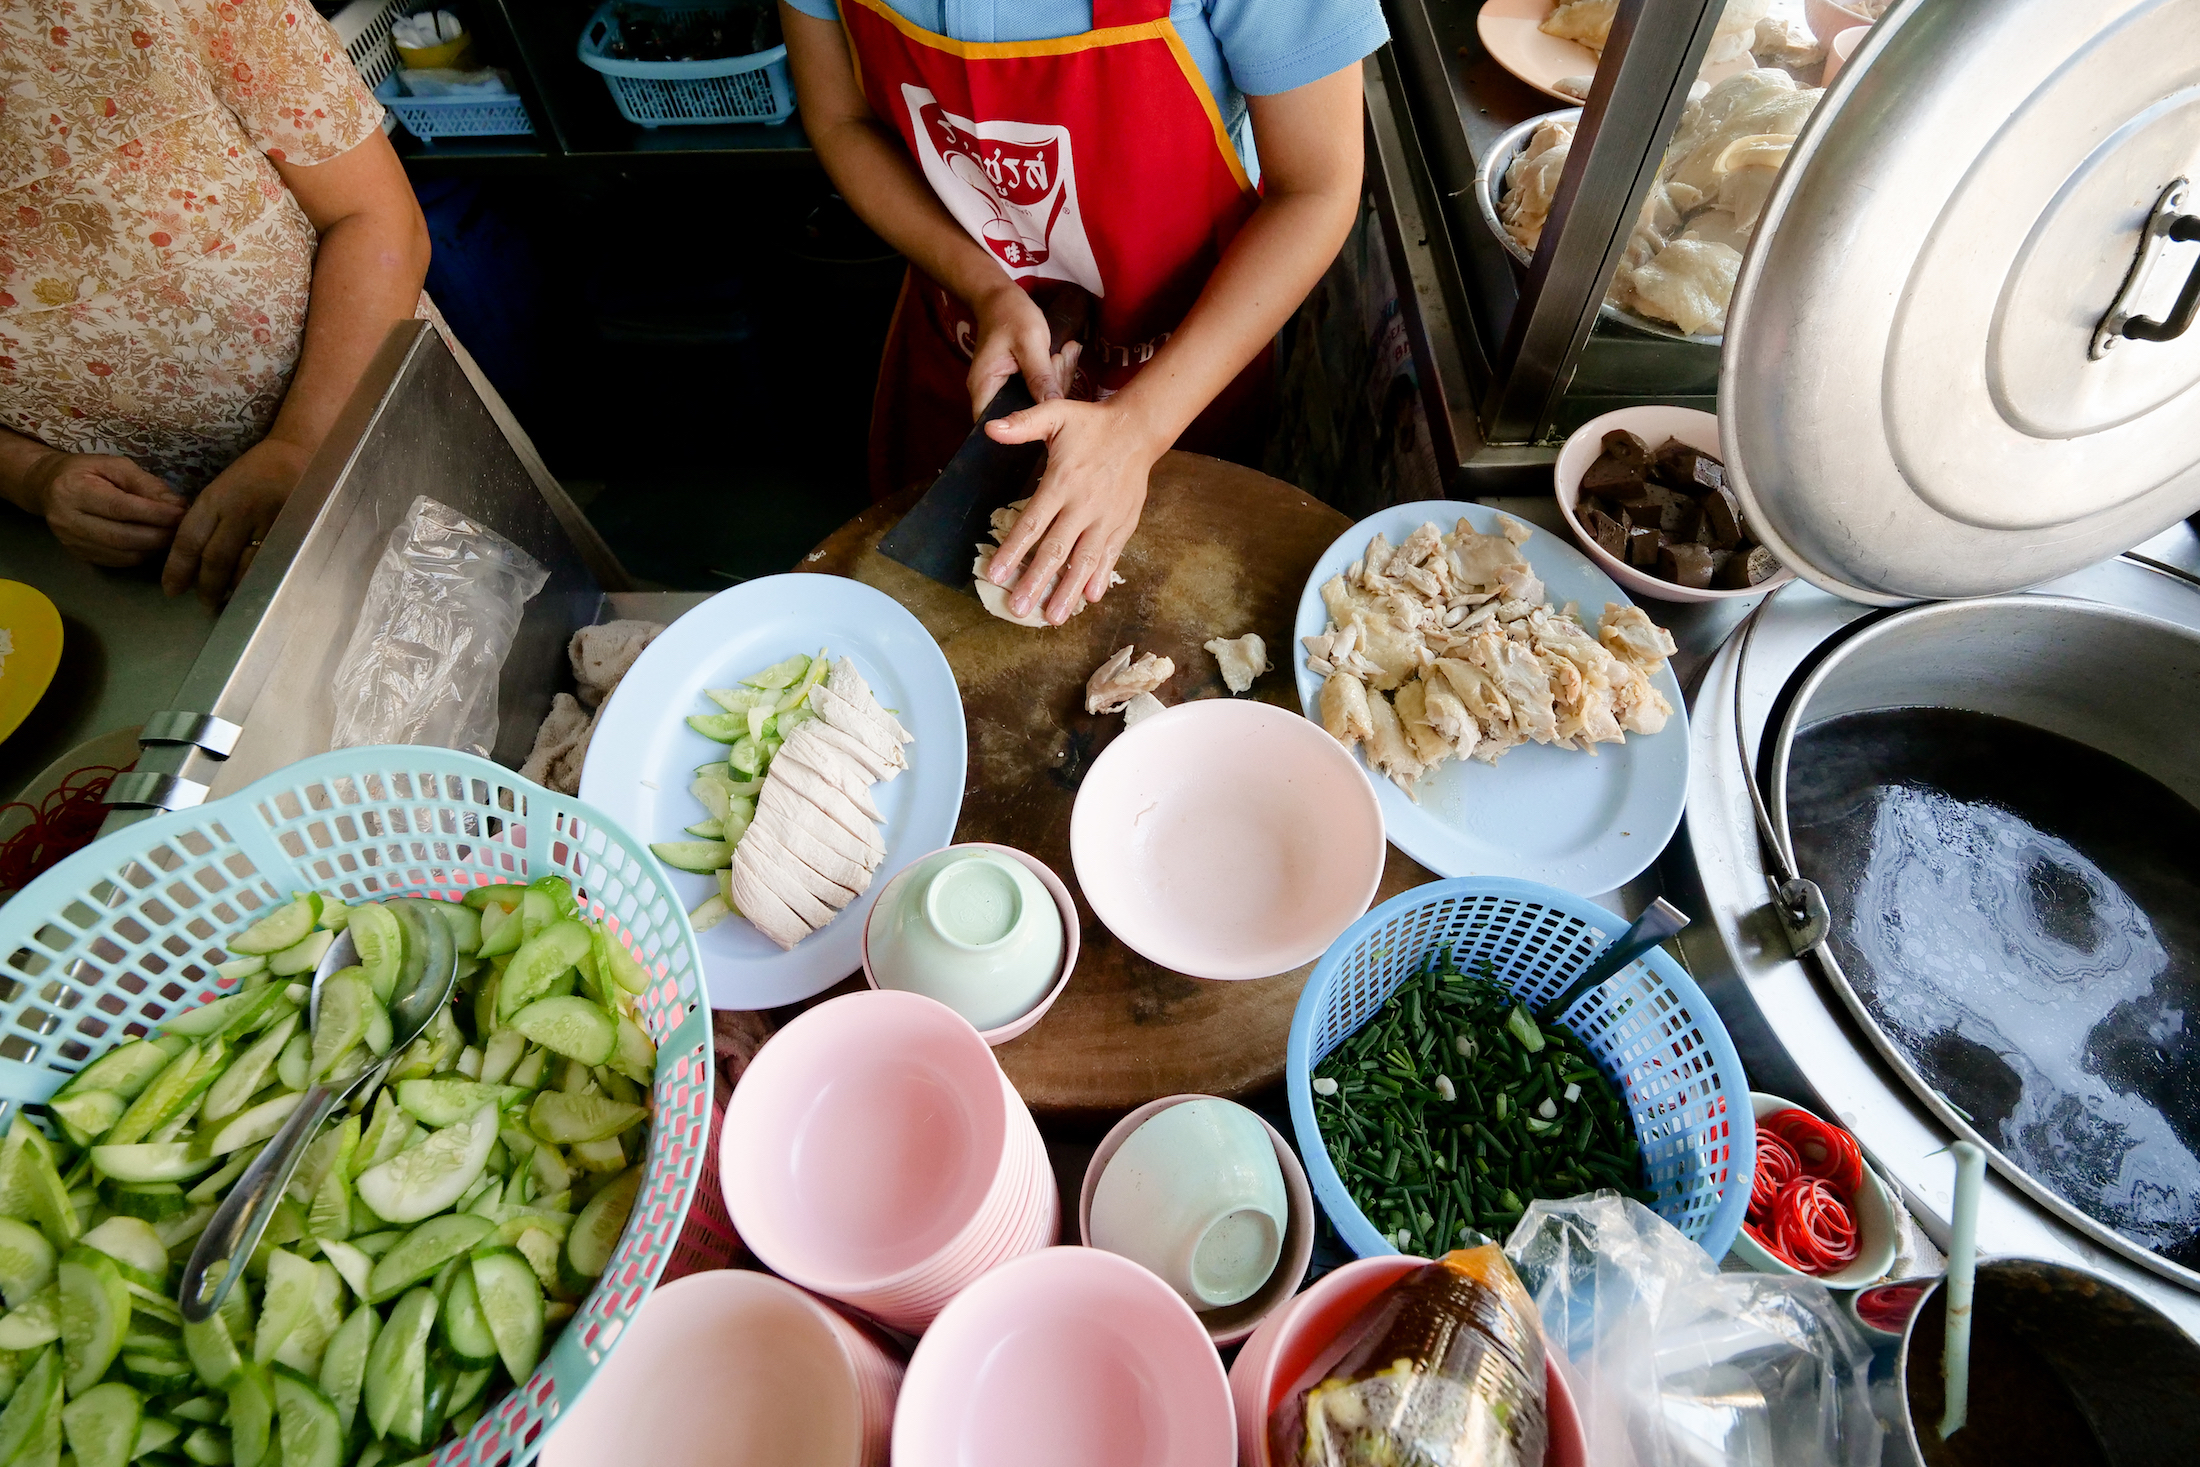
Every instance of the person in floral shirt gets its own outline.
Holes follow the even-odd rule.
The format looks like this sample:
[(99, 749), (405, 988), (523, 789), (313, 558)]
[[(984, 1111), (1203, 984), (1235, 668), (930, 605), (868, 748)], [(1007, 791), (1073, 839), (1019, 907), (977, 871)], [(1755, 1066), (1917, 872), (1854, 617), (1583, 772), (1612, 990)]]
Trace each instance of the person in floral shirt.
[(42, 518), (69, 552), (96, 565), (129, 566), (165, 556), (161, 582), (171, 596), (193, 588), (212, 604), (225, 599), (393, 323), (415, 314), (430, 252), (425, 224), (402, 169), (380, 127), (381, 111), (309, 0), (0, 0), (0, 497)]

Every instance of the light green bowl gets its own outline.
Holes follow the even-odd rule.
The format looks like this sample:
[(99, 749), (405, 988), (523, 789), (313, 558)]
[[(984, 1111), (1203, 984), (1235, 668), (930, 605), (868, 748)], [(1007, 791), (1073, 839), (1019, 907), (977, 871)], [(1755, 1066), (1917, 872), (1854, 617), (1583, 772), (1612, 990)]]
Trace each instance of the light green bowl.
[(864, 946), (865, 973), (874, 986), (917, 993), (935, 999), (962, 1015), (993, 1044), (1022, 1031), (1050, 1003), (1074, 958), (1075, 942), (1066, 936), (1066, 891), (1055, 891), (1033, 859), (1001, 846), (963, 845), (935, 852), (897, 874), (880, 894), (867, 923)]

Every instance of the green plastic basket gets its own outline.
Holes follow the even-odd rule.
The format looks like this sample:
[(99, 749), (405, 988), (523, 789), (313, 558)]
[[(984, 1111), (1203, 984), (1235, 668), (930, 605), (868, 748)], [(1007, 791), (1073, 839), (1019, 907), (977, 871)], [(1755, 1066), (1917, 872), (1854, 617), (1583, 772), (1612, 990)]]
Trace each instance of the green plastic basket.
[(547, 791), (477, 756), (428, 747), (345, 749), (303, 760), (216, 802), (151, 818), (92, 844), (41, 876), (0, 909), (0, 1096), (11, 1102), (42, 1101), (98, 1053), (226, 990), (211, 969), (228, 957), (219, 942), (295, 891), (313, 889), (354, 902), (402, 892), (454, 898), (473, 886), (560, 874), (573, 884), (585, 910), (636, 946), (655, 976), (636, 1009), (659, 1048), (642, 1191), (608, 1268), (530, 1378), (508, 1393), (469, 1433), (436, 1453), (438, 1467), (526, 1464), (623, 1334), (669, 1260), (701, 1174), (711, 1112), (712, 1055), (699, 949), (676, 895), (645, 848), (581, 801)]

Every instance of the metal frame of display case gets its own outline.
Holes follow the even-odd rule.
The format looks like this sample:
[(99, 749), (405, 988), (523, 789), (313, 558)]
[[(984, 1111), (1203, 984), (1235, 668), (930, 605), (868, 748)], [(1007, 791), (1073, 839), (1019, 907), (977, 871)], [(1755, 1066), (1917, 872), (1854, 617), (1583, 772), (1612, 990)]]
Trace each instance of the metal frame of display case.
[(1390, 237), (1417, 358), (1424, 358), (1424, 405), (1461, 497), (1547, 489), (1554, 441), (1588, 418), (1617, 406), (1652, 399), (1710, 408), (1715, 402), (1719, 353), (1712, 346), (1597, 326), (1601, 306), (1718, 21), (1721, 0), (1622, 0), (1534, 261), (1523, 276), (1479, 215), (1473, 179), (1497, 138), (1512, 126), (1560, 105), (1507, 74), (1483, 51), (1474, 28), (1479, 5), (1440, 0), (1387, 0), (1393, 39), (1368, 68), (1370, 182)]

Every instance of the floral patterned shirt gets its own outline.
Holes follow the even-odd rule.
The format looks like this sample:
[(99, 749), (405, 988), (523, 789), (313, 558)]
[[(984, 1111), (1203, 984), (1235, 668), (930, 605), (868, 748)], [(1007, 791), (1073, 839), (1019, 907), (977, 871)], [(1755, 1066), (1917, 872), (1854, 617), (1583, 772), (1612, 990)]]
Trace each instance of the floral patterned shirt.
[(369, 137), (383, 115), (310, 0), (0, 0), (0, 424), (66, 451), (126, 454), (187, 492), (197, 490), (270, 429), (300, 352), (317, 234), (269, 160), (311, 166), (337, 157)]

